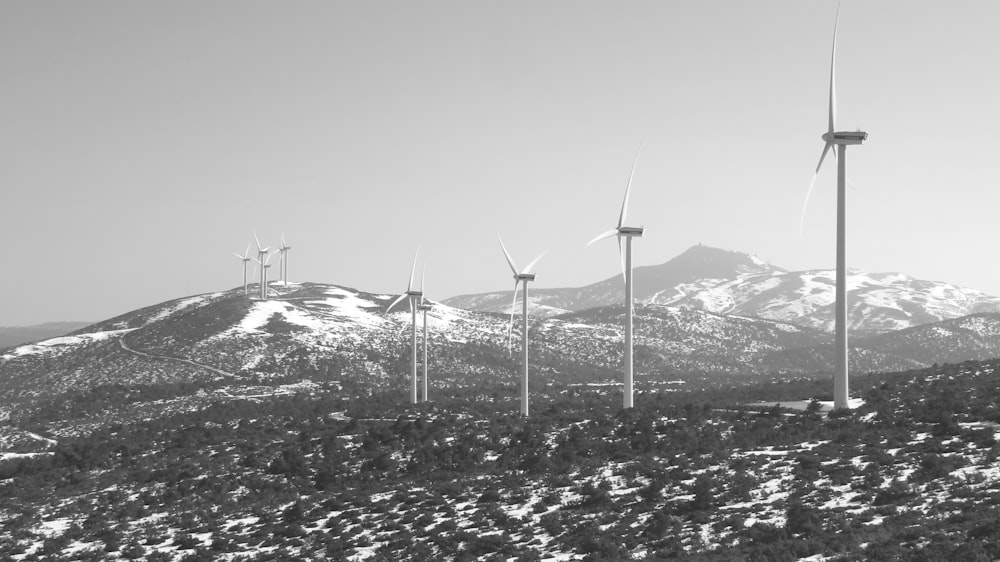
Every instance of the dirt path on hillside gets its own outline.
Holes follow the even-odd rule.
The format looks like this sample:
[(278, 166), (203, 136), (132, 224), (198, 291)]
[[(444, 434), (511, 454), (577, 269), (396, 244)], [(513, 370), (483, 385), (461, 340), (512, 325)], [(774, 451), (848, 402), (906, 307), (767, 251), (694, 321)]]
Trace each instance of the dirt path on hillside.
[(187, 359), (176, 357), (152, 354), (136, 350), (128, 346), (124, 337), (118, 339), (121, 348), (126, 351), (146, 358), (162, 360), (183, 363), (198, 368), (206, 370), (221, 376), (233, 378), (236, 376), (231, 373), (200, 363)]

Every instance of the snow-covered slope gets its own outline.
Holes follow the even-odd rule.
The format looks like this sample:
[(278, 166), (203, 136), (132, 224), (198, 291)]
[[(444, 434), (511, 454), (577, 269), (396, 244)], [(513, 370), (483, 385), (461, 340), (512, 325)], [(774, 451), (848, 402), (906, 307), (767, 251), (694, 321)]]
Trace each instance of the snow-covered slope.
[[(635, 268), (635, 294), (638, 302), (688, 307), (720, 314), (764, 318), (832, 332), (834, 324), (835, 274), (833, 269), (789, 272), (749, 255), (697, 245), (661, 266)], [(870, 273), (851, 269), (848, 274), (849, 319), (851, 331), (862, 335), (882, 333), (982, 312), (1000, 312), (1000, 298), (979, 291), (941, 282), (919, 280), (899, 273)], [(562, 310), (576, 311), (623, 302), (623, 287), (620, 275), (582, 288), (536, 289), (532, 296), (532, 314), (553, 315)], [(510, 311), (511, 292), (479, 294), (448, 298), (445, 303), (470, 309), (497, 312)]]

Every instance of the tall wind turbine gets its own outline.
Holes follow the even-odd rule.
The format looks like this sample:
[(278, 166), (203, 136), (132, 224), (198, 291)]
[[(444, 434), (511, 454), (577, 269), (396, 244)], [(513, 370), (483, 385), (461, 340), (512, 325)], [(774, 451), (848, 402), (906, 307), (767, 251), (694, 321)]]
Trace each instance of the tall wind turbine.
[(432, 306), (429, 301), (424, 301), (423, 293), (424, 289), (425, 269), (422, 272), (420, 288), (421, 294), (420, 301), (418, 308), (423, 314), (422, 322), (423, 330), (423, 398), (424, 402), (429, 401), (428, 394), (428, 343), (427, 320), (427, 312), (431, 310)]
[(281, 275), (282, 284), (287, 287), (287, 263), (288, 257), (287, 258), (288, 251), (293, 247), (287, 245), (282, 232), (278, 251), (280, 254), (279, 270)]
[(257, 248), (258, 257), (255, 261), (259, 264), (259, 279), (261, 282), (261, 290), (262, 300), (266, 298), (265, 289), (264, 290), (265, 284), (264, 280), (265, 278), (265, 257), (270, 250), (270, 247), (262, 247), (254, 230), (254, 238)]
[(512, 334), (514, 315), (514, 308), (516, 304), (518, 287), (521, 282), (524, 286), (522, 312), (523, 316), (522, 335), (523, 368), (521, 386), (521, 415), (527, 417), (529, 413), (528, 390), (528, 288), (528, 282), (535, 280), (535, 274), (529, 273), (545, 253), (539, 255), (522, 270), (518, 270), (512, 258), (503, 243), (498, 232), (498, 240), (507, 262), (513, 274), (514, 282), (514, 294), (511, 309), (511, 317), (508, 338), (508, 349), (512, 349)]
[(408, 298), (411, 314), (411, 325), (412, 329), (411, 344), (411, 371), (412, 377), (411, 402), (415, 404), (418, 402), (417, 356), (416, 329), (416, 324), (417, 302), (422, 296), (422, 290), (413, 290), (413, 280), (418, 251), (415, 254), (412, 266), (407, 290), (391, 303), (386, 310), (387, 314), (393, 307), (405, 298)]
[(840, 9), (839, 4), (835, 22), (830, 69), (828, 129), (822, 136), (825, 144), (807, 194), (806, 205), (827, 152), (832, 148), (834, 156), (838, 158), (837, 191), (837, 231), (835, 329), (834, 409), (849, 409), (847, 312), (846, 275), (846, 188), (846, 146), (851, 145), (860, 145), (867, 139), (867, 133), (859, 130), (853, 132), (835, 131), (836, 102), (835, 87), (835, 66), (837, 27)]
[[(642, 237), (645, 228), (625, 226), (630, 190), (633, 177), (641, 148), (641, 142), (628, 178), (623, 202), (617, 227), (599, 235), (587, 244), (589, 246), (600, 240), (617, 235), (620, 255), (623, 259), (622, 267), (625, 284), (626, 317), (625, 328), (624, 377), (623, 408), (633, 408), (633, 293), (631, 247), (632, 237)], [(622, 244), (623, 237), (625, 241), (625, 247), (623, 253)]]
[(243, 256), (236, 253), (233, 254), (243, 262), (243, 269), (244, 291), (245, 295), (249, 295), (247, 272), (248, 263), (253, 259), (249, 257), (250, 244), (249, 243)]

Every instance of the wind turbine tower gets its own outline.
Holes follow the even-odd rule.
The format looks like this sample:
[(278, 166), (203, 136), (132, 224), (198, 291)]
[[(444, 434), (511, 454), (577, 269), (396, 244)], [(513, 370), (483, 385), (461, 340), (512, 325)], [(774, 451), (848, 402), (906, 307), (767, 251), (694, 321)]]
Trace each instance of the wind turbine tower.
[(248, 263), (253, 259), (249, 257), (249, 252), (250, 248), (249, 243), (243, 256), (236, 253), (233, 254), (243, 262), (243, 269), (244, 291), (244, 295), (249, 295), (247, 272)]
[(828, 131), (821, 136), (825, 143), (808, 192), (806, 204), (827, 152), (833, 147), (834, 156), (838, 158), (837, 191), (837, 240), (836, 263), (834, 401), (834, 409), (849, 409), (848, 340), (847, 325), (846, 262), (846, 149), (848, 145), (861, 145), (867, 138), (867, 132), (859, 131), (848, 132), (835, 130), (836, 99), (835, 88), (835, 68), (837, 25), (839, 21), (839, 5), (835, 22), (831, 59), (828, 113)]
[(397, 299), (392, 302), (386, 310), (386, 315), (397, 304), (405, 298), (408, 298), (411, 314), (411, 378), (412, 382), (411, 393), (411, 403), (416, 404), (418, 400), (417, 357), (416, 322), (417, 305), (423, 294), (421, 290), (414, 290), (412, 287), (418, 251), (415, 254), (411, 270), (410, 278), (406, 292), (402, 293)]
[(279, 267), (281, 275), (282, 284), (287, 287), (287, 269), (288, 251), (293, 247), (287, 245), (282, 232), (278, 251), (281, 253)]
[(428, 342), (427, 319), (427, 313), (433, 308), (431, 304), (422, 302), (418, 305), (418, 309), (423, 313), (423, 396), (424, 402), (429, 401), (428, 392)]
[[(622, 266), (625, 289), (626, 312), (625, 333), (623, 407), (627, 409), (633, 407), (633, 317), (634, 313), (633, 302), (632, 262), (631, 254), (632, 238), (643, 236), (644, 228), (625, 226), (630, 189), (641, 147), (641, 142), (629, 175), (624, 198), (617, 227), (599, 235), (589, 242), (588, 246), (600, 240), (617, 235), (620, 255), (623, 259)], [(623, 237), (625, 241), (624, 254), (622, 248), (622, 241)]]
[(263, 262), (257, 261), (260, 263), (262, 272), (261, 277), (261, 285), (260, 300), (264, 301), (267, 300), (267, 293), (268, 289), (267, 284), (267, 271), (271, 266), (268, 262), (274, 254), (267, 254)]
[(502, 242), (502, 239), (498, 233), (498, 239), (506, 260), (513, 274), (514, 282), (514, 294), (511, 309), (511, 318), (508, 337), (508, 349), (512, 349), (512, 334), (514, 314), (514, 308), (516, 304), (518, 287), (522, 282), (524, 287), (522, 310), (522, 339), (523, 367), (521, 385), (521, 415), (527, 417), (529, 413), (528, 384), (529, 377), (528, 358), (528, 281), (535, 281), (535, 274), (529, 273), (545, 253), (539, 255), (522, 270), (518, 270), (512, 258)]

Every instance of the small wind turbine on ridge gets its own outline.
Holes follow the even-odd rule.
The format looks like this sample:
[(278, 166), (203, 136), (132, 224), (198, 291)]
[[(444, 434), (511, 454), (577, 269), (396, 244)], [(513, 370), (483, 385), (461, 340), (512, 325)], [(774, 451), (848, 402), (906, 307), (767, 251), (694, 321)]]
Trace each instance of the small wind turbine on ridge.
[[(631, 245), (633, 237), (643, 237), (644, 227), (631, 227), (625, 225), (631, 185), (642, 144), (640, 142), (628, 179), (619, 219), (617, 227), (599, 235), (589, 242), (587, 247), (598, 241), (614, 236), (618, 238), (619, 251), (622, 261), (622, 271), (625, 284), (626, 315), (625, 332), (623, 408), (633, 408), (633, 291)], [(625, 238), (625, 246), (623, 251), (621, 238)]]
[(834, 409), (849, 409), (848, 354), (846, 272), (846, 151), (847, 145), (861, 145), (867, 138), (867, 133), (859, 130), (851, 132), (836, 131), (835, 126), (836, 103), (835, 86), (835, 71), (837, 28), (839, 21), (839, 3), (834, 30), (830, 69), (828, 129), (822, 136), (825, 144), (806, 197), (800, 221), (800, 232), (810, 194), (827, 152), (833, 149), (833, 154), (838, 160), (837, 189), (837, 250), (836, 254), (835, 343), (834, 400)]
[(511, 316), (508, 335), (508, 349), (510, 354), (512, 347), (512, 334), (514, 315), (514, 308), (516, 304), (519, 283), (523, 283), (524, 287), (522, 312), (523, 318), (522, 330), (523, 362), (523, 368), (521, 386), (521, 415), (527, 417), (529, 413), (528, 388), (528, 281), (535, 281), (535, 274), (530, 273), (532, 269), (543, 256), (544, 252), (537, 257), (522, 270), (518, 270), (512, 258), (503, 243), (502, 239), (498, 232), (498, 240), (507, 262), (513, 274), (514, 284), (514, 292), (511, 310)]
[(405, 298), (408, 298), (411, 315), (411, 326), (412, 330), (411, 343), (411, 371), (412, 377), (411, 402), (415, 404), (418, 402), (417, 358), (416, 327), (417, 300), (422, 298), (422, 290), (413, 290), (415, 267), (419, 250), (419, 248), (415, 254), (412, 266), (407, 290), (403, 293), (386, 308), (386, 315), (397, 304)]
[(261, 283), (261, 289), (260, 300), (264, 301), (267, 300), (268, 293), (267, 278), (268, 277), (267, 272), (270, 267), (269, 261), (274, 254), (272, 253), (267, 253), (263, 262), (256, 260), (260, 265), (262, 270)]
[(265, 257), (270, 250), (270, 247), (262, 247), (254, 230), (253, 234), (257, 249), (258, 256), (255, 261), (260, 265), (259, 272), (259, 279), (261, 283), (261, 290), (262, 300), (267, 297), (264, 289), (265, 283), (264, 281), (265, 277)]
[(287, 245), (282, 232), (280, 239), (280, 244), (278, 250), (280, 254), (279, 269), (283, 286), (287, 287), (287, 263), (288, 257), (287, 258), (288, 251), (293, 247)]
[(236, 253), (233, 254), (243, 262), (243, 270), (244, 292), (245, 296), (249, 294), (247, 272), (248, 263), (253, 259), (249, 257), (250, 244), (249, 243), (243, 256)]
[(426, 267), (423, 267), (420, 286), (421, 295), (418, 308), (423, 314), (422, 322), (423, 330), (423, 398), (424, 402), (429, 401), (428, 392), (428, 338), (427, 313), (433, 308), (429, 301), (424, 301), (424, 284)]

